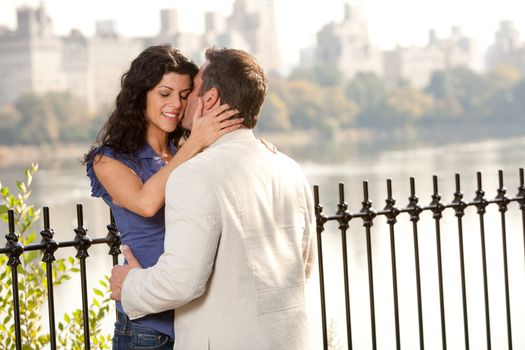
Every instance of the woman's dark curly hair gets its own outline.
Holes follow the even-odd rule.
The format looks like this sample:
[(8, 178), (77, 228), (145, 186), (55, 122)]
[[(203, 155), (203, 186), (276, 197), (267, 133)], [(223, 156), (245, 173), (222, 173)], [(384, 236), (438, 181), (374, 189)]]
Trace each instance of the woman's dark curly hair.
[[(146, 142), (147, 121), (145, 116), (147, 93), (158, 84), (166, 73), (172, 72), (189, 75), (192, 82), (198, 71), (198, 67), (176, 49), (167, 44), (148, 47), (133, 60), (129, 69), (121, 78), (121, 89), (116, 98), (116, 107), (98, 134), (96, 141), (89, 152), (84, 157), (84, 163), (92, 158), (97, 152), (99, 146), (108, 146), (112, 148), (118, 153), (128, 153), (132, 154), (140, 149)], [(178, 127), (170, 136), (170, 140), (181, 135), (182, 129)]]

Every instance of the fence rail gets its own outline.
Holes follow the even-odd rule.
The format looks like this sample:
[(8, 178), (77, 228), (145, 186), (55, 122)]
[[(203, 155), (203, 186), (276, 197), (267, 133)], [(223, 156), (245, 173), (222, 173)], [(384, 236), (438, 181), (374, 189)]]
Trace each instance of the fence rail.
[[(348, 263), (349, 257), (347, 240), (351, 221), (360, 219), (365, 229), (371, 339), (372, 349), (377, 349), (376, 313), (372, 245), (372, 228), (378, 217), (385, 216), (388, 227), (389, 236), (395, 339), (396, 349), (401, 349), (399, 292), (395, 237), (396, 227), (400, 215), (407, 214), (412, 225), (417, 305), (418, 339), (420, 349), (424, 349), (425, 341), (421, 279), (418, 223), (423, 212), (431, 212), (435, 227), (437, 266), (439, 297), (441, 342), (443, 349), (447, 349), (446, 317), (444, 304), (443, 257), (441, 237), (441, 221), (445, 211), (453, 211), (457, 221), (457, 236), (459, 248), (464, 345), (465, 349), (470, 349), (469, 326), (469, 317), (466, 288), (465, 253), (463, 231), (463, 218), (468, 207), (475, 207), (479, 218), (482, 263), (485, 339), (487, 350), (492, 348), (490, 314), (490, 307), (488, 295), (485, 219), (486, 208), (491, 205), (497, 206), (501, 217), (502, 252), (505, 295), (506, 332), (508, 349), (513, 349), (513, 343), (509, 286), (509, 271), (507, 251), (507, 234), (506, 215), (509, 204), (516, 202), (521, 212), (523, 237), (525, 241), (525, 194), (524, 171), (522, 167), (519, 171), (519, 183), (518, 192), (514, 198), (508, 197), (503, 181), (503, 172), (499, 170), (499, 184), (496, 197), (492, 199), (486, 199), (482, 184), (482, 174), (477, 172), (477, 187), (473, 201), (464, 202), (460, 184), (460, 174), (455, 174), (455, 189), (452, 202), (447, 204), (442, 202), (438, 189), (438, 176), (433, 176), (433, 192), (429, 205), (423, 206), (419, 204), (419, 199), (416, 195), (415, 179), (410, 177), (410, 197), (406, 207), (398, 208), (392, 194), (392, 180), (386, 180), (387, 197), (385, 201), (386, 205), (382, 210), (375, 211), (369, 198), (367, 181), (363, 182), (363, 198), (361, 210), (351, 213), (345, 200), (345, 191), (343, 183), (339, 184), (339, 201), (335, 215), (325, 215), (320, 201), (319, 187), (314, 185), (314, 196), (317, 230), (322, 332), (324, 349), (328, 349), (328, 330), (327, 323), (325, 269), (323, 257), (323, 233), (328, 222), (336, 222), (341, 235), (346, 333), (346, 339), (349, 349), (353, 348), (352, 320)], [(88, 250), (92, 245), (107, 244), (115, 266), (120, 252), (120, 237), (112, 216), (107, 227), (107, 236), (102, 238), (90, 238), (84, 226), (82, 204), (77, 206), (77, 226), (74, 230), (75, 236), (74, 240), (59, 242), (53, 240), (54, 231), (50, 227), (48, 207), (43, 208), (44, 229), (40, 233), (42, 241), (23, 247), (15, 230), (14, 214), (11, 209), (8, 213), (8, 230), (6, 247), (0, 249), (0, 253), (9, 256), (7, 264), (11, 268), (16, 350), (22, 349), (22, 341), (20, 319), (20, 306), (17, 268), (20, 264), (20, 255), (32, 251), (42, 251), (42, 262), (46, 264), (50, 341), (50, 349), (56, 350), (56, 335), (53, 281), (53, 268), (54, 254), (59, 248), (74, 247), (78, 250), (76, 256), (80, 262), (82, 302), (85, 349), (90, 349), (88, 298), (86, 268), (86, 258), (89, 257)]]
[(48, 206), (43, 208), (44, 229), (40, 233), (42, 239), (40, 243), (28, 245), (24, 247), (15, 231), (14, 210), (8, 210), (8, 233), (5, 237), (7, 241), (5, 248), (0, 248), (0, 254), (6, 254), (9, 258), (7, 265), (11, 268), (12, 286), (12, 293), (14, 309), (15, 340), (16, 350), (22, 350), (22, 341), (20, 317), (20, 311), (19, 288), (17, 267), (21, 264), (20, 257), (24, 252), (41, 250), (43, 255), (42, 261), (46, 264), (50, 339), (50, 350), (57, 350), (56, 333), (53, 276), (53, 262), (55, 258), (54, 254), (59, 248), (74, 247), (78, 250), (75, 258), (79, 258), (84, 338), (84, 346), (86, 350), (91, 348), (90, 339), (86, 259), (89, 255), (88, 250), (92, 245), (103, 244), (108, 244), (110, 248), (109, 253), (113, 258), (113, 265), (117, 265), (120, 252), (120, 236), (111, 213), (110, 216), (110, 223), (107, 227), (108, 232), (106, 237), (92, 239), (87, 234), (87, 230), (84, 226), (82, 205), (77, 204), (77, 226), (74, 230), (75, 234), (74, 240), (58, 242), (53, 240), (54, 232), (50, 227), (49, 212)]
[(509, 198), (503, 182), (503, 171), (498, 171), (499, 185), (496, 198), (486, 199), (482, 184), (482, 174), (477, 172), (477, 187), (473, 201), (464, 202), (460, 182), (460, 174), (455, 174), (455, 189), (453, 202), (446, 204), (442, 202), (438, 189), (438, 176), (433, 176), (433, 192), (430, 204), (426, 206), (421, 206), (415, 190), (415, 179), (410, 177), (410, 195), (408, 205), (400, 209), (395, 206), (396, 201), (392, 195), (392, 180), (386, 182), (387, 191), (386, 206), (381, 210), (375, 211), (369, 198), (368, 181), (363, 181), (363, 196), (362, 207), (358, 212), (352, 213), (348, 211), (348, 205), (345, 201), (344, 184), (339, 183), (339, 201), (335, 215), (323, 215), (323, 207), (320, 203), (319, 187), (314, 185), (314, 195), (317, 229), (321, 309), (323, 340), (323, 348), (328, 349), (328, 339), (325, 280), (325, 268), (323, 260), (323, 233), (328, 222), (332, 221), (338, 224), (341, 239), (345, 306), (346, 338), (349, 350), (353, 348), (353, 339), (351, 317), (350, 289), (348, 263), (347, 239), (350, 220), (361, 219), (365, 228), (371, 338), (372, 349), (377, 349), (377, 343), (373, 256), (372, 255), (372, 227), (376, 218), (382, 216), (386, 217), (389, 231), (395, 337), (396, 349), (401, 349), (399, 310), (399, 288), (397, 278), (395, 231), (398, 216), (405, 213), (409, 215), (412, 227), (417, 304), (419, 348), (425, 349), (425, 341), (422, 300), (418, 222), (422, 213), (430, 211), (435, 222), (435, 231), (438, 279), (441, 336), (442, 348), (447, 350), (446, 320), (445, 316), (443, 278), (443, 257), (441, 237), (441, 220), (445, 210), (453, 211), (457, 219), (457, 228), (460, 262), (464, 344), (465, 349), (470, 349), (465, 269), (465, 255), (463, 231), (463, 218), (467, 207), (475, 207), (479, 218), (483, 279), (484, 318), (487, 350), (492, 348), (489, 298), (488, 293), (486, 234), (484, 216), (489, 205), (497, 205), (501, 218), (502, 251), (505, 295), (505, 304), (507, 343), (508, 349), (513, 349), (511, 314), (509, 288), (509, 269), (508, 264), (506, 215), (509, 203), (517, 202), (521, 211), (523, 237), (525, 241), (525, 195), (524, 172), (522, 167), (519, 171), (519, 184), (517, 196)]

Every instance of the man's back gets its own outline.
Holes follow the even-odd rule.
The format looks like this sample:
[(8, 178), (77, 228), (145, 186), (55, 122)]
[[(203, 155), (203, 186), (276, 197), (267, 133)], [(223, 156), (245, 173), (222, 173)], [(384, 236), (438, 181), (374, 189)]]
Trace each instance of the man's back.
[(171, 273), (173, 289), (184, 290), (185, 295), (178, 299), (196, 299), (176, 309), (175, 333), (176, 339), (175, 350), (218, 349), (308, 349), (308, 335), (304, 296), (305, 279), (312, 259), (311, 242), (314, 221), (308, 183), (298, 165), (286, 156), (269, 152), (253, 135), (251, 130), (243, 129), (224, 136), (204, 152), (175, 170), (170, 177), (166, 192), (166, 253), (165, 263), (176, 270)]

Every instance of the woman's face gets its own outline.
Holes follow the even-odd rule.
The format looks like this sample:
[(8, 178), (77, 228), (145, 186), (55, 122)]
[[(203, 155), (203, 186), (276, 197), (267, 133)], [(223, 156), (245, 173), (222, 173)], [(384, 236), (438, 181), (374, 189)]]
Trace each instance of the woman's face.
[(192, 90), (192, 83), (189, 75), (184, 75), (172, 72), (165, 74), (159, 83), (149, 91), (146, 96), (146, 108), (145, 115), (148, 122), (148, 131), (151, 132), (152, 127), (166, 133), (170, 133), (174, 131), (183, 116), (188, 97)]

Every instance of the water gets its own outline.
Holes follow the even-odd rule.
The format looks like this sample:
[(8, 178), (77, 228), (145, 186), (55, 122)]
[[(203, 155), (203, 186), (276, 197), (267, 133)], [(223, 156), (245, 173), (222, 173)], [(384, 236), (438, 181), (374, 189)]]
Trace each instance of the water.
[[(451, 203), (455, 190), (454, 173), (462, 174), (461, 184), (465, 202), (475, 197), (477, 171), (483, 172), (483, 186), (487, 199), (495, 198), (498, 185), (497, 170), (503, 169), (508, 196), (512, 197), (517, 193), (519, 168), (525, 165), (524, 138), (421, 148), (416, 150), (398, 149), (373, 153), (366, 156), (327, 162), (304, 159), (302, 163), (312, 184), (320, 184), (320, 199), (325, 215), (335, 214), (337, 210), (339, 181), (345, 183), (345, 196), (350, 212), (357, 212), (362, 208), (364, 180), (368, 181), (370, 196), (376, 210), (384, 208), (386, 196), (386, 178), (392, 179), (394, 196), (397, 207), (407, 207), (409, 194), (409, 177), (414, 175), (419, 205), (429, 205), (433, 191), (432, 176), (437, 174), (443, 203)], [(352, 220), (348, 233), (350, 296), (354, 349), (372, 349), (365, 233), (361, 219)], [(378, 350), (395, 348), (394, 314), (389, 231), (383, 216), (376, 220), (372, 230), (372, 249)], [(396, 225), (396, 247), (399, 294), (401, 349), (419, 349), (413, 238), (412, 225), (407, 214), (401, 214)], [(452, 211), (448, 208), (441, 223), (447, 346), (452, 349), (464, 349), (463, 323), (457, 223)], [(418, 223), (422, 286), (423, 316), (426, 349), (442, 349), (435, 228), (431, 213), (425, 212)], [(480, 239), (478, 218), (474, 208), (467, 208), (464, 220), (464, 236), (470, 345), (470, 349), (486, 349)], [(485, 217), (492, 346), (498, 349), (507, 349), (501, 228), (498, 207), (491, 204)], [(523, 232), (520, 212), (517, 203), (511, 203), (507, 217), (507, 238), (514, 348), (525, 348), (525, 338), (521, 330), (525, 324), (523, 313), (525, 306), (522, 296), (525, 289)], [(323, 235), (323, 242), (325, 265), (326, 293), (329, 324), (333, 322), (339, 342), (346, 349), (342, 253), (340, 235), (335, 222), (329, 222)]]
[[(518, 169), (525, 166), (525, 137), (458, 144), (424, 146), (413, 149), (403, 145), (382, 150), (367, 150), (351, 145), (323, 149), (314, 145), (300, 149), (283, 148), (301, 163), (311, 183), (319, 185), (321, 202), (327, 216), (337, 211), (339, 181), (345, 183), (345, 196), (350, 212), (359, 212), (363, 198), (363, 180), (368, 181), (370, 197), (376, 210), (385, 207), (387, 177), (391, 179), (397, 207), (406, 207), (409, 195), (409, 176), (416, 178), (416, 193), (422, 206), (430, 203), (432, 192), (432, 176), (437, 174), (443, 202), (450, 203), (455, 192), (454, 173), (460, 173), (465, 202), (475, 197), (477, 171), (483, 172), (483, 185), (487, 198), (495, 198), (498, 185), (497, 172), (501, 168), (505, 174), (505, 185), (511, 198), (516, 194), (518, 185)], [(73, 240), (76, 224), (76, 203), (84, 205), (84, 224), (91, 238), (105, 236), (109, 216), (107, 208), (100, 199), (91, 198), (88, 180), (81, 165), (73, 160), (42, 163), (32, 185), (32, 202), (38, 208), (45, 204), (50, 208), (51, 224), (57, 240)], [(353, 344), (355, 349), (371, 349), (371, 337), (365, 233), (360, 219), (351, 220), (348, 236), (350, 286), (352, 314)], [(377, 218), (372, 229), (372, 245), (378, 349), (393, 349), (395, 342), (389, 232), (384, 218)], [(396, 241), (400, 311), (401, 344), (403, 349), (419, 349), (412, 227), (407, 214), (401, 214), (396, 229)], [(441, 343), (436, 246), (434, 224), (430, 213), (424, 213), (418, 225), (421, 267), (425, 349), (442, 349)], [(457, 226), (453, 213), (447, 210), (441, 225), (442, 237), (445, 305), (448, 348), (464, 349), (461, 303)], [(468, 208), (464, 221), (464, 230), (470, 345), (472, 349), (486, 349), (479, 227), (474, 208)], [(493, 348), (507, 349), (506, 341), (501, 228), (498, 209), (489, 205), (486, 220), (488, 275)], [(507, 217), (507, 233), (514, 348), (525, 348), (525, 334), (519, 331), (525, 326), (525, 305), (522, 296), (525, 290), (524, 255), (522, 225), (517, 203), (511, 203)], [(346, 349), (344, 305), (340, 236), (335, 223), (327, 223), (323, 237), (328, 318), (335, 332), (336, 342)], [(109, 272), (112, 262), (106, 245), (91, 249), (88, 264), (89, 286), (95, 286), (98, 279)], [(57, 314), (81, 306), (79, 282), (77, 278), (57, 289)], [(320, 343), (320, 328), (319, 295), (316, 286), (318, 277), (315, 273), (307, 297), (314, 317), (314, 342)], [(0, 167), (0, 179), (12, 188), (23, 173), (22, 166)], [(69, 248), (57, 255), (75, 254), (74, 248)], [(106, 320), (105, 330), (111, 330), (111, 320)], [(7, 226), (2, 222), (0, 230), (7, 232)], [(36, 231), (41, 230), (43, 224), (38, 221)]]

